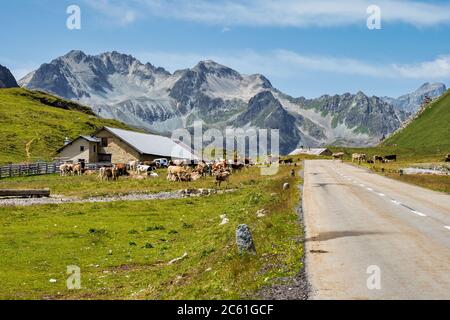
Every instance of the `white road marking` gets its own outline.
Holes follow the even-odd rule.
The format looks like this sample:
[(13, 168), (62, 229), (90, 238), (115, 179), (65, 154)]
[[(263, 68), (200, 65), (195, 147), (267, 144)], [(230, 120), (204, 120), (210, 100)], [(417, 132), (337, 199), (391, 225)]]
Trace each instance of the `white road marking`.
[(368, 187), (367, 190), (370, 191), (375, 191), (373, 189)]
[(379, 196), (383, 197), (387, 196), (386, 195), (382, 193), (378, 193)]
[(448, 229), (449, 230), (450, 230), (450, 226), (444, 226), (444, 228)]
[(390, 201), (397, 205), (401, 205), (401, 203), (395, 200), (392, 200)]
[(420, 212), (415, 210), (411, 210), (412, 212), (422, 217), (426, 217), (426, 215)]

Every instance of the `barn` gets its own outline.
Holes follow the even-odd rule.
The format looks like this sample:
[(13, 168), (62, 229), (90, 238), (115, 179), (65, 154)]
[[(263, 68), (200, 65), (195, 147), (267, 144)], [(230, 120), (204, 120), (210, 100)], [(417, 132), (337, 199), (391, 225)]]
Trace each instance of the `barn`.
[(325, 148), (298, 148), (300, 149), (296, 149), (289, 154), (290, 155), (301, 155), (301, 154), (317, 156), (330, 156), (333, 154), (332, 153), (329, 149)]
[(191, 148), (181, 142), (181, 141), (158, 135), (137, 132), (109, 127), (104, 127), (91, 136), (80, 136), (72, 141), (66, 142), (64, 146), (57, 150), (58, 155), (61, 160), (69, 162), (102, 163), (127, 163), (134, 160), (141, 161), (151, 161), (158, 158), (165, 158), (175, 160), (179, 159), (188, 160), (199, 160)]

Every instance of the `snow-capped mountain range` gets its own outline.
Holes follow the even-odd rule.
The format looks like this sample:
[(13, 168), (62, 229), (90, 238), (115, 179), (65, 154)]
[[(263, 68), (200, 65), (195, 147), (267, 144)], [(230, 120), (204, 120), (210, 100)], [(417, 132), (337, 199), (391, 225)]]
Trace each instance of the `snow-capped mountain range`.
[[(164, 69), (155, 67), (149, 63), (143, 64), (132, 56), (113, 52), (96, 55), (87, 55), (80, 51), (73, 51), (44, 65), (18, 81), (20, 85), (27, 88), (43, 90), (88, 105), (101, 117), (118, 119), (128, 124), (165, 134), (182, 127), (189, 127), (197, 120), (202, 120), (205, 128), (246, 127), (256, 127), (270, 129), (280, 129), (280, 152), (287, 153), (300, 145), (313, 146), (336, 144), (357, 146), (377, 144), (382, 137), (397, 129), (413, 110), (417, 110), (422, 102), (419, 96), (406, 99), (409, 103), (397, 103), (396, 99), (369, 97), (362, 93), (330, 96), (326, 95), (316, 99), (295, 98), (278, 91), (262, 74), (245, 75), (213, 61), (201, 61), (194, 68), (176, 71), (172, 74)], [(442, 85), (430, 85), (430, 92), (424, 88), (420, 93), (432, 97), (442, 94)]]

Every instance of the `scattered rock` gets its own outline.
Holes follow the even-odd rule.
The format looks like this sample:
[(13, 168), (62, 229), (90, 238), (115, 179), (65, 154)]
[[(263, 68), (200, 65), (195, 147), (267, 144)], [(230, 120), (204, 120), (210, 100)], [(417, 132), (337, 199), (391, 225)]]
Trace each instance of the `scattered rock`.
[(288, 183), (284, 183), (283, 186), (283, 190), (288, 190), (290, 188), (290, 184)]
[(222, 214), (224, 215), (220, 215), (220, 219), (222, 220), (220, 224), (220, 225), (224, 225), (228, 223), (229, 223), (229, 219), (227, 218), (226, 214)]
[(262, 218), (266, 216), (268, 213), (269, 212), (265, 209), (261, 209), (257, 211), (256, 214), (258, 218)]
[(247, 252), (249, 253), (256, 254), (256, 249), (253, 240), (252, 235), (249, 228), (246, 224), (243, 224), (239, 225), (236, 231), (236, 241), (238, 248), (240, 254)]
[(186, 258), (187, 258), (188, 255), (186, 251), (182, 256), (174, 259), (169, 262), (168, 265), (171, 265)]

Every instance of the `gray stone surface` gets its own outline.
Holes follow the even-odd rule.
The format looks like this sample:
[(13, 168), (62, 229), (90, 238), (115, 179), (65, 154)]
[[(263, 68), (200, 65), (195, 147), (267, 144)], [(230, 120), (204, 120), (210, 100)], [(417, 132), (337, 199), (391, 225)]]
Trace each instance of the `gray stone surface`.
[(236, 231), (236, 241), (239, 252), (240, 253), (249, 253), (256, 254), (256, 250), (250, 229), (246, 224), (242, 224), (240, 225), (239, 225)]

